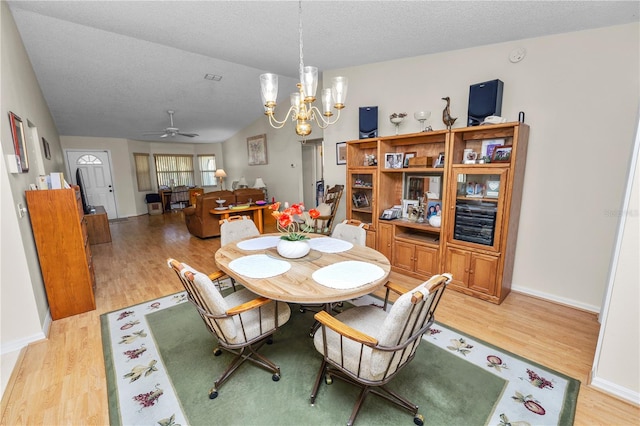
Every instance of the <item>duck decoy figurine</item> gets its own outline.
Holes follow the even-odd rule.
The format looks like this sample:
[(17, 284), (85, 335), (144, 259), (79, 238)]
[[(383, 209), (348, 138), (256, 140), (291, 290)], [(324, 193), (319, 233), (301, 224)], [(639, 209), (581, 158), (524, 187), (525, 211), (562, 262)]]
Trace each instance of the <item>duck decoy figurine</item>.
[(450, 110), (450, 99), (449, 97), (445, 97), (441, 99), (446, 101), (446, 106), (443, 111), (443, 115), (442, 117), (444, 124), (448, 127), (446, 128), (450, 130), (452, 126), (455, 122), (457, 120), (457, 116), (456, 118), (451, 117)]

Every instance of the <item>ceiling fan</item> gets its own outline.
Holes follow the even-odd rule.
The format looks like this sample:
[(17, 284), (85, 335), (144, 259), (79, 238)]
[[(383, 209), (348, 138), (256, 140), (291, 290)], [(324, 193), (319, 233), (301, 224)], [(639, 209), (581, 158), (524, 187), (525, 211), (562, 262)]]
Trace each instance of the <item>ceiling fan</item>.
[(192, 133), (180, 132), (178, 127), (174, 127), (173, 114), (176, 112), (172, 110), (167, 110), (170, 117), (170, 127), (165, 128), (163, 131), (154, 132), (150, 132), (144, 133), (145, 136), (158, 135), (162, 138), (170, 137), (174, 137), (178, 135), (192, 138), (200, 135), (196, 133)]

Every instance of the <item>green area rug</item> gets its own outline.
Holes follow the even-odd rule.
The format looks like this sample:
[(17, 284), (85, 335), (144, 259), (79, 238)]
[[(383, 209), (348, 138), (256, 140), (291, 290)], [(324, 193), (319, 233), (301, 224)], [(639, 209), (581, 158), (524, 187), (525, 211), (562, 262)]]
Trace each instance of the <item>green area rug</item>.
[[(206, 425), (210, 424), (237, 425), (336, 425), (346, 423), (360, 390), (341, 381), (321, 386), (315, 405), (309, 405), (309, 394), (322, 359), (307, 334), (313, 319), (311, 313), (301, 313), (293, 306), (290, 321), (276, 333), (274, 344), (263, 346), (261, 352), (280, 366), (282, 376), (280, 382), (272, 382), (271, 373), (247, 362), (219, 390), (219, 396), (213, 400), (208, 399), (208, 391), (233, 356), (227, 353), (217, 357), (212, 354), (217, 341), (208, 331), (192, 305), (186, 301), (184, 293), (171, 296), (102, 315), (102, 331), (109, 396), (110, 421), (111, 425)], [(388, 385), (418, 405), (427, 425), (503, 425), (516, 423), (537, 425), (572, 424), (579, 387), (578, 381), (437, 323), (419, 348), (415, 359)], [(374, 395), (369, 395), (356, 421), (362, 425), (412, 424), (412, 415)], [(354, 302), (358, 304), (379, 303), (377, 299), (366, 297)]]

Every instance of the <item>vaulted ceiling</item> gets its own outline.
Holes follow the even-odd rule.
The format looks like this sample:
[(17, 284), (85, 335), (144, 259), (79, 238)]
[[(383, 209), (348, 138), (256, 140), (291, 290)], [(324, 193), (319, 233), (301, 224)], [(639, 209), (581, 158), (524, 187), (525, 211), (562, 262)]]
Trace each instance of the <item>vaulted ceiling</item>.
[[(288, 105), (288, 94), (295, 90), (299, 62), (298, 1), (8, 1), (48, 105), (61, 135), (198, 142), (222, 142), (263, 115), (258, 76), (266, 71), (280, 74), (279, 104)], [(586, 1), (306, 1), (302, 2), (305, 64), (317, 66), (322, 71), (527, 38), (639, 21), (640, 1)], [(168, 110), (175, 110), (174, 124), (182, 132), (193, 132), (201, 135), (192, 139), (179, 136), (164, 139), (142, 136), (147, 131), (159, 131), (169, 126)], [(220, 81), (206, 80), (206, 73), (222, 76)]]

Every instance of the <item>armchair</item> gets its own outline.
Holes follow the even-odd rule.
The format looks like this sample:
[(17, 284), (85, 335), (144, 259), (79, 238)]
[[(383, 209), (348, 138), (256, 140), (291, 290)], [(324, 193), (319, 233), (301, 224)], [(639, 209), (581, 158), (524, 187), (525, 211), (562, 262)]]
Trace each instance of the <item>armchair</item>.
[(207, 276), (174, 259), (167, 259), (168, 266), (174, 270), (185, 288), (189, 300), (196, 308), (207, 328), (217, 338), (219, 347), (214, 350), (215, 356), (220, 355), (222, 349), (236, 356), (221, 375), (217, 378), (209, 392), (209, 399), (218, 397), (218, 390), (246, 360), (273, 372), (272, 381), (280, 381), (280, 368), (257, 351), (265, 343), (271, 343), (273, 334), (289, 320), (291, 311), (286, 303), (273, 301), (255, 294), (246, 289), (240, 290), (223, 297)]
[[(374, 306), (365, 306), (350, 308), (334, 317), (325, 311), (319, 312), (314, 316), (321, 326), (314, 336), (314, 347), (324, 356), (310, 398), (311, 405), (315, 402), (321, 380), (325, 376), (325, 383), (331, 384), (334, 377), (362, 388), (347, 424), (353, 424), (366, 397), (371, 392), (411, 412), (414, 416), (414, 424), (423, 425), (425, 419), (418, 412), (418, 406), (393, 391), (386, 386), (402, 368), (406, 367), (413, 358), (423, 335), (433, 323), (435, 310), (446, 287), (451, 280), (451, 274), (443, 274), (434, 276), (411, 291), (401, 295), (392, 306), (389, 312)], [(388, 288), (395, 292), (398, 287), (388, 283)]]

